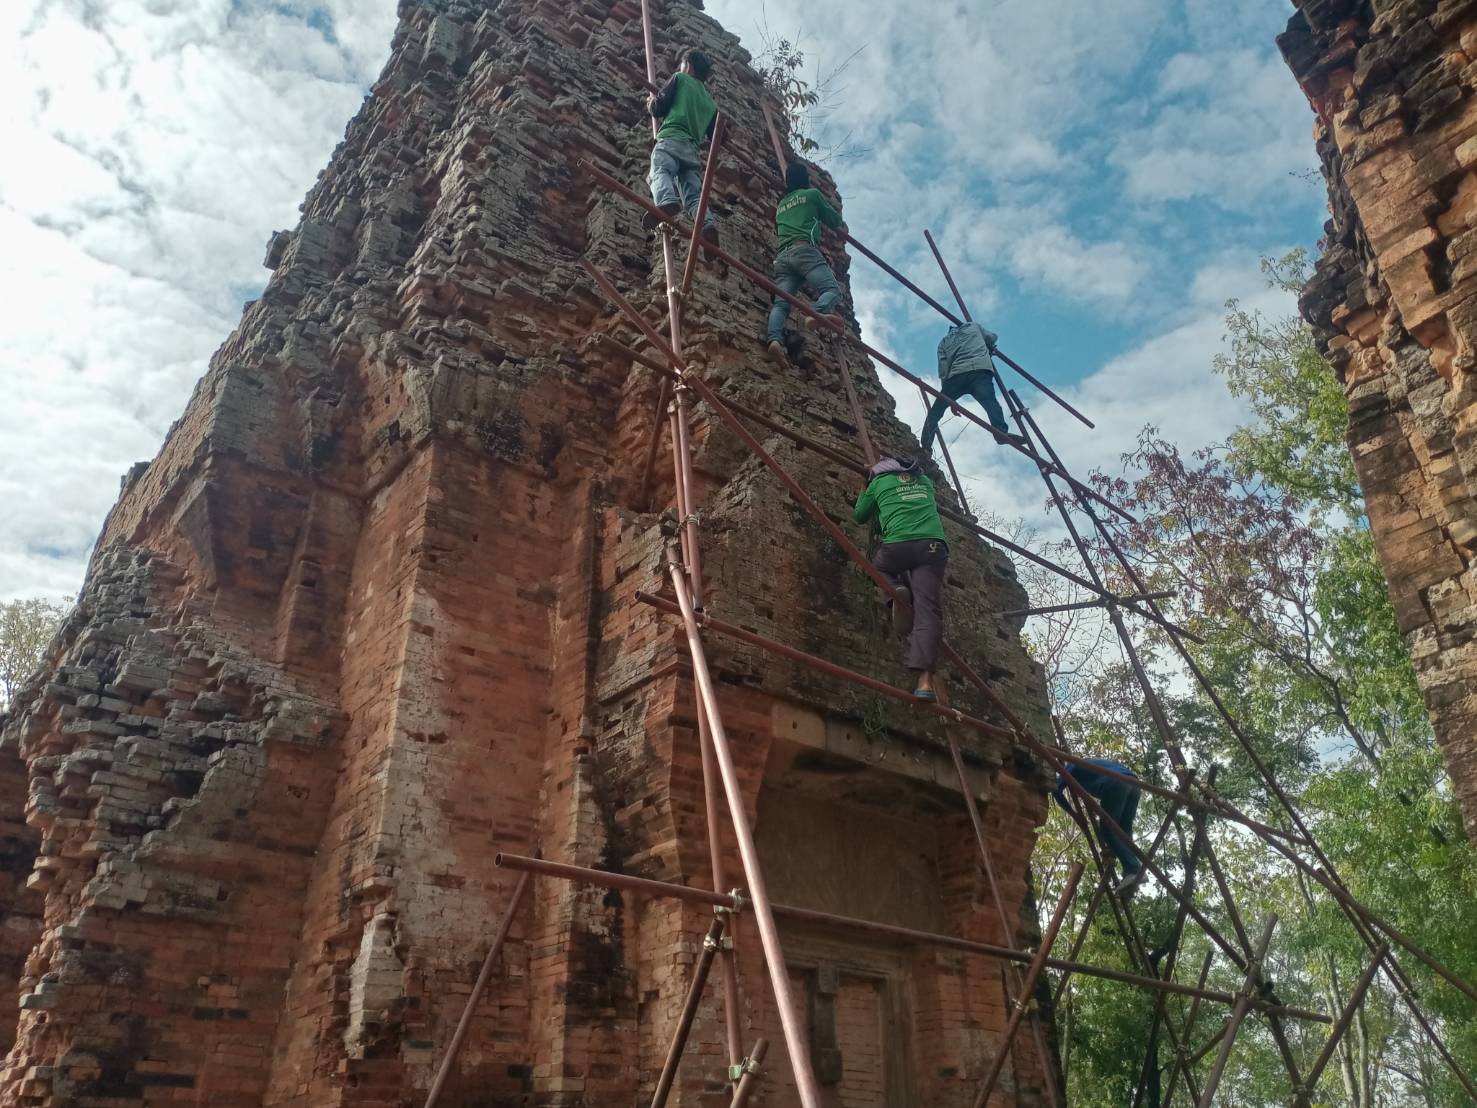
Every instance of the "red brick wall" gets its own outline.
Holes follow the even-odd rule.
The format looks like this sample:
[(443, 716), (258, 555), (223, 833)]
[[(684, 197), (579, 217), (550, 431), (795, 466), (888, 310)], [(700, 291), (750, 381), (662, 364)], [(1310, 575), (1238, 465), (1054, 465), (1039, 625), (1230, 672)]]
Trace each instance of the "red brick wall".
[[(630, 207), (598, 194), (565, 158), (585, 156), (637, 183), (650, 141), (627, 67), (641, 41), (634, 3), (407, 2), (388, 67), (311, 195), (264, 291), (218, 354), (157, 459), (130, 477), (46, 680), (22, 695), (0, 759), (0, 796), (27, 797), (24, 824), (1, 828), (16, 863), (0, 894), (13, 949), (0, 948), (0, 981), (23, 996), (0, 1098), (20, 1105), (403, 1106), (423, 1100), (515, 882), (492, 859), (505, 850), (689, 884), (712, 885), (693, 697), (685, 644), (671, 619), (634, 599), (665, 576), (659, 517), (672, 488), (664, 452), (650, 500), (637, 487), (656, 395), (653, 376), (598, 343), (604, 333), (637, 343), (576, 265), (592, 258), (654, 319), (664, 308), (659, 248)], [(709, 651), (746, 804), (776, 876), (776, 895), (1000, 942), (952, 771), (932, 722), (754, 650), (712, 640)], [(688, 906), (540, 879), (518, 917), (442, 1103), (486, 1107), (626, 1104), (650, 1097), (710, 913)], [(801, 978), (835, 963), (836, 1104), (964, 1104), (990, 1061), (1006, 1012), (997, 966), (983, 958), (786, 930)], [(876, 596), (730, 435), (697, 410), (693, 428), (710, 611), (721, 617), (901, 684), (900, 650), (877, 634)], [(685, 328), (693, 360), (723, 392), (776, 412), (835, 448), (852, 449), (850, 417), (836, 387), (841, 347), (811, 338), (795, 373), (778, 373), (752, 344), (767, 305), (747, 284), (701, 270)], [(998, 612), (1025, 602), (1007, 559), (969, 536), (951, 534), (951, 635), (1039, 730), (1046, 724), (1042, 677)], [(1044, 780), (1001, 744), (966, 737), (1010, 911), (1019, 911)], [(663, 63), (693, 41), (722, 61), (713, 88), (735, 120), (733, 143), (763, 160), (762, 85), (735, 41), (690, 4), (661, 5)], [(735, 925), (743, 1041), (772, 1041), (764, 1105), (785, 1104), (786, 1058), (751, 919)], [(716, 976), (704, 999), (671, 1104), (726, 1103), (724, 1028)], [(726, 243), (761, 266), (768, 260), (772, 188), (726, 170), (717, 187)], [(857, 492), (850, 475), (774, 441), (769, 444), (837, 519)], [(875, 374), (849, 357), (872, 435), (886, 448), (914, 447)], [(1037, 1104), (1041, 1061), (1022, 1047), (1000, 1103)], [(730, 829), (723, 828), (728, 887), (744, 884)], [(856, 841), (894, 871), (874, 889)], [(1005, 941), (1027, 943), (1032, 924), (1012, 919)]]

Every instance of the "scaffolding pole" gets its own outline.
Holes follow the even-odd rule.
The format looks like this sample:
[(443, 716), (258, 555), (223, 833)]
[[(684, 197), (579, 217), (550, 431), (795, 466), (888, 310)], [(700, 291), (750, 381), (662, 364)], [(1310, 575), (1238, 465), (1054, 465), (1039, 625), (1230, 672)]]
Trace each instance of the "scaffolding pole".
[[(1082, 863), (1075, 863), (1068, 877), (1055, 910), (1043, 935), (1036, 954), (1029, 965), (1019, 994), (1012, 1005), (1012, 1009), (1001, 1044), (997, 1049), (992, 1065), (974, 1102), (974, 1108), (984, 1108), (997, 1082), (1023, 1018), (1030, 1009), (1032, 993), (1044, 968), (1059, 929), (1074, 896), (1083, 871)], [(1050, 1058), (1042, 1058), (1043, 1066), (1051, 1066)]]
[(722, 916), (716, 916), (702, 942), (702, 948), (694, 968), (685, 1000), (651, 1103), (651, 1108), (665, 1108), (672, 1085), (705, 989), (707, 980), (716, 956), (721, 947), (725, 925)]
[(1311, 1100), (1324, 1071), (1349, 1028), (1369, 989), (1378, 973), (1381, 963), (1389, 949), (1388, 944), (1382, 944), (1365, 968), (1308, 1076), (1304, 1085), (1298, 1089), (1294, 1108), (1311, 1108)]
[[(673, 412), (674, 494), (678, 502), (683, 534), (690, 548), (689, 570), (695, 605), (701, 609), (703, 602), (700, 550), (690, 458), (686, 443), (687, 419), (685, 395), (679, 390)], [(725, 876), (722, 862), (721, 825), (717, 802), (719, 790), (715, 779), (719, 770), (704, 700), (698, 695), (698, 725), (705, 818), (714, 888), (723, 888)], [(737, 929), (735, 925), (720, 956), (726, 1047), (730, 1071), (742, 1062), (741, 993), (736, 951)], [(680, 289), (676, 286), (671, 237), (661, 228), (663, 275), (666, 289), (672, 350), (682, 350), (681, 310), (693, 258), (689, 253), (689, 270)], [(662, 417), (672, 379), (662, 374), (651, 440), (643, 466), (639, 496), (643, 502), (648, 495), (662, 433)], [(692, 245), (696, 245), (718, 161), (724, 127), (722, 116), (717, 117), (704, 175), (703, 191)], [(640, 0), (646, 83), (654, 93), (656, 76), (654, 38), (649, 0)], [(653, 141), (658, 137), (659, 127), (654, 117), (650, 122)]]
[(802, 1020), (792, 995), (788, 969), (760, 865), (758, 851), (746, 813), (741, 783), (721, 718), (716, 691), (708, 667), (699, 629), (681, 566), (674, 563), (669, 566), (669, 575), (681, 609), (693, 671), (708, 719), (713, 749), (717, 760), (764, 955), (802, 1108), (821, 1108), (819, 1088), (811, 1064)]
[(1218, 1054), (1203, 1089), (1198, 1108), (1211, 1108), (1217, 1088), (1240, 1028), (1251, 1008), (1251, 998), (1260, 981), (1260, 970), (1277, 924), (1277, 918), (1274, 913), (1269, 919), (1247, 967), (1240, 995), (1235, 1005)]
[[(495, 856), (494, 866), (559, 879), (585, 883), (655, 898), (665, 898), (735, 910), (749, 907), (749, 895), (737, 891), (727, 894), (657, 880), (501, 852)], [(1035, 955), (1009, 947), (779, 903), (770, 904), (774, 916), (799, 923), (834, 927), (907, 943), (919, 944), (1028, 965)], [(1162, 991), (1228, 1005), (1235, 1004), (1238, 994), (1196, 987), (1096, 965), (1048, 957), (1045, 968), (1118, 982), (1151, 991)], [(1251, 1002), (1256, 1011), (1270, 1011), (1306, 1022), (1332, 1024), (1332, 1018), (1319, 1012), (1288, 1005), (1274, 1005), (1258, 997)]]
[[(1199, 1100), (1193, 1087), (1193, 1075), (1189, 1073), (1188, 1061), (1181, 1052), (1176, 1058), (1171, 1067), (1162, 1103), (1162, 1108), (1168, 1108), (1172, 1103), (1179, 1073), (1182, 1068), (1186, 1070), (1188, 1083), (1192, 1088), (1192, 1099)], [(1198, 1016), (1201, 998), (1196, 997), (1191, 1000), (1185, 1023), (1180, 1035), (1180, 1042), (1189, 1042)], [(1215, 954), (1213, 950), (1207, 949), (1197, 981), (1197, 986), (1203, 989), (1208, 978)]]
[(502, 921), (484, 960), (426, 1100), (423, 1108), (435, 1108), (445, 1087), (469, 1030), (476, 1007), (485, 991), (510, 931), (513, 920), (530, 883), (530, 874), (526, 872), (520, 874)]

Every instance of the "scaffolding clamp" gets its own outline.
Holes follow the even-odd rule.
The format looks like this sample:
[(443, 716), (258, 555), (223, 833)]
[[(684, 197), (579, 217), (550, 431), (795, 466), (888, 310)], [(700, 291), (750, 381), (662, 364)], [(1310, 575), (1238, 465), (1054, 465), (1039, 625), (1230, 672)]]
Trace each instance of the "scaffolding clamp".
[(751, 1074), (757, 1076), (762, 1073), (762, 1067), (760, 1063), (751, 1057), (745, 1057), (742, 1062), (728, 1066), (728, 1078), (731, 1083), (737, 1083), (745, 1076)]
[(732, 900), (732, 905), (714, 905), (714, 913), (725, 913), (736, 915), (744, 910), (751, 903), (739, 888), (733, 888), (728, 895)]
[[(726, 934), (716, 938), (709, 934), (704, 934), (702, 945), (705, 950), (716, 952), (733, 949), (732, 937)], [(715, 912), (721, 910), (715, 906)]]

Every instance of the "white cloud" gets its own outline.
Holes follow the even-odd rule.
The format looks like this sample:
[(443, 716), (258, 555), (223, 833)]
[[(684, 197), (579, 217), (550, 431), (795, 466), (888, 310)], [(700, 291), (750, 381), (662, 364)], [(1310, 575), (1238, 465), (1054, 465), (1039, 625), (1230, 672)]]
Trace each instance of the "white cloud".
[(1214, 53), (1179, 54), (1166, 63), (1155, 96), (1157, 110), (1148, 125), (1120, 133), (1109, 162), (1124, 173), (1127, 198), (1146, 203), (1200, 199), (1237, 211), (1252, 211), (1274, 192), (1286, 192), (1292, 175), (1314, 165), (1308, 113), (1299, 105), (1284, 64), (1277, 55), (1244, 49)]
[[(0, 387), (10, 399), (0, 415), (0, 595), (75, 590), (87, 550), (128, 466), (151, 456), (208, 360), (266, 274), (259, 264), (269, 232), (296, 223), (297, 206), (377, 72), (393, 30), (396, 0), (10, 0), (0, 13), (0, 285)], [(815, 52), (823, 70), (858, 46), (866, 47), (833, 93), (832, 137), (849, 129), (867, 154), (835, 163), (853, 230), (942, 301), (951, 300), (920, 234), (925, 225), (937, 232), (974, 310), (989, 319), (1031, 298), (1050, 298), (1107, 319), (1133, 318), (1150, 337), (1082, 382), (1071, 395), (1102, 420), (1091, 438), (1037, 407), (1076, 465), (1110, 464), (1147, 419), (1202, 437), (1223, 434), (1229, 411), (1206, 367), (1219, 335), (1219, 300), (1256, 275), (1254, 249), (1206, 262), (1167, 254), (1163, 243), (1202, 232), (1194, 217), (1166, 213), (1156, 197), (1193, 196), (1233, 208), (1238, 175), (1269, 191), (1295, 151), (1306, 160), (1306, 115), (1272, 48), (1266, 18), (1283, 0), (1249, 0), (1228, 17), (1210, 0), (1117, 0), (1106, 7), (1069, 0), (1000, 0), (984, 12), (967, 5), (902, 6), (867, 0), (767, 0), (770, 24)], [(853, 268), (855, 301), (869, 341), (891, 352), (938, 323), (929, 310), (859, 258)], [(957, 458), (993, 508), (1036, 510), (1042, 494), (1034, 471), (1006, 467), (1004, 453), (967, 432)], [(708, 0), (708, 10), (756, 48), (751, 0)], [(911, 386), (894, 390), (900, 414), (921, 425), (922, 405)], [(1257, 146), (1256, 127), (1271, 127), (1269, 149)], [(1157, 64), (1170, 40), (1181, 56)]]
[(394, 22), (394, 0), (270, 3), (265, 0), (111, 0), (105, 7), (77, 0), (21, 0), (0, 10), (0, 178), (0, 301), (6, 304), (0, 340), (0, 509), (0, 596), (74, 592), (92, 541), (128, 467), (153, 456), (212, 352), (236, 323), (241, 300), (264, 281), (261, 259), (271, 230), (296, 224), (298, 204), (357, 108), (387, 49)]

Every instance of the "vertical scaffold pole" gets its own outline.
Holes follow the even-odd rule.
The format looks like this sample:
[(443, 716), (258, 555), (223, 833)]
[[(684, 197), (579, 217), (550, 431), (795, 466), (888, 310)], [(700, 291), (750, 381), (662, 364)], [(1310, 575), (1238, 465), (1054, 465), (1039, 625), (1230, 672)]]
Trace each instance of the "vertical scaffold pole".
[(792, 993), (786, 961), (758, 856), (758, 850), (747, 817), (742, 787), (721, 717), (715, 688), (706, 659), (699, 628), (683, 572), (676, 563), (669, 565), (669, 574), (681, 612), (699, 695), (706, 707), (713, 745), (719, 768), (764, 954), (796, 1085), (803, 1108), (821, 1108), (819, 1089), (809, 1057), (809, 1045)]
[(688, 991), (668, 1053), (651, 1102), (651, 1108), (665, 1108), (671, 1088), (697, 1012), (714, 959), (721, 946), (725, 924), (721, 916), (716, 916), (703, 940), (702, 949), (694, 968)]
[[(691, 559), (686, 563), (690, 572), (695, 605), (700, 608), (704, 600), (690, 458), (686, 447), (687, 427), (685, 399), (679, 392), (673, 414), (674, 477), (685, 539)], [(721, 861), (721, 824), (715, 803), (718, 789), (713, 779), (715, 768), (705, 706), (699, 696), (697, 708), (706, 818), (714, 890), (722, 891), (725, 873)], [(723, 984), (725, 1033), (730, 1071), (742, 1062), (741, 997), (736, 954), (733, 948), (738, 934), (734, 926), (720, 957)], [(672, 351), (681, 352), (681, 291), (677, 283), (669, 227), (660, 228)], [(669, 376), (662, 374), (653, 430), (641, 477), (641, 500), (647, 497), (662, 436), (662, 418), (671, 386)], [(656, 78), (654, 40), (649, 0), (640, 1), (647, 84), (655, 88)], [(723, 124), (721, 118), (716, 125), (704, 177), (703, 195), (706, 200), (716, 169)], [(693, 241), (695, 246), (702, 222), (700, 212)], [(654, 140), (659, 128), (654, 118), (650, 126)]]
[(531, 873), (525, 872), (519, 877), (502, 921), (485, 958), (432, 1086), (425, 1102), (425, 1108), (434, 1108), (438, 1102), (468, 1032), (477, 1005), (485, 990), (508, 935), (514, 918), (530, 883)]
[(1029, 967), (1024, 979), (1021, 995), (1016, 998), (1003, 1037), (990, 1070), (974, 1102), (974, 1108), (985, 1108), (1010, 1052), (1010, 1048), (1022, 1020), (1029, 1009), (1036, 984), (1045, 965), (1056, 937), (1074, 896), (1084, 868), (1080, 862), (1074, 864), (1049, 924), (1042, 937), (1038, 950)]
[(1211, 1108), (1216, 1091), (1240, 1028), (1250, 1010), (1252, 994), (1257, 989), (1261, 974), (1261, 968), (1278, 921), (1275, 913), (1268, 920), (1261, 937), (1249, 960), (1241, 989), (1219, 1051), (1203, 1088), (1198, 1108)]

